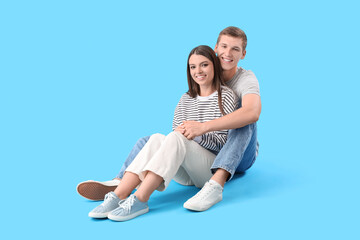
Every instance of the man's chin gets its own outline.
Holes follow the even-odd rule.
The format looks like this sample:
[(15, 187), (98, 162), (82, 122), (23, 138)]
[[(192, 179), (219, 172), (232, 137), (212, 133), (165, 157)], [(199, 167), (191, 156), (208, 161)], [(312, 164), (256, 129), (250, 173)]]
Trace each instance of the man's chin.
[(230, 66), (226, 65), (228, 66), (222, 66), (222, 70), (225, 71), (234, 71), (234, 69), (237, 69), (237, 66)]

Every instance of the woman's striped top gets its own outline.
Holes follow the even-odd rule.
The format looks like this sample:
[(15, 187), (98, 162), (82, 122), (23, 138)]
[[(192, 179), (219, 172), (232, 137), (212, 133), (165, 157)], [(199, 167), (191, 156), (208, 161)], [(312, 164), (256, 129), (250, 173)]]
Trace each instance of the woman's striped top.
[[(175, 110), (173, 121), (173, 131), (184, 121), (191, 121), (206, 122), (218, 118), (222, 116), (218, 103), (218, 93), (216, 90), (214, 93), (208, 96), (204, 97), (198, 96), (194, 98), (190, 97), (187, 93), (183, 94)], [(221, 131), (217, 131), (205, 133), (205, 134), (194, 139), (197, 142), (203, 147), (207, 149), (211, 150), (215, 152), (219, 152), (225, 143), (227, 139), (227, 134), (228, 130), (223, 130)], [(228, 114), (234, 111), (237, 107), (238, 99), (232, 90), (226, 86), (222, 86), (222, 103), (225, 114)]]

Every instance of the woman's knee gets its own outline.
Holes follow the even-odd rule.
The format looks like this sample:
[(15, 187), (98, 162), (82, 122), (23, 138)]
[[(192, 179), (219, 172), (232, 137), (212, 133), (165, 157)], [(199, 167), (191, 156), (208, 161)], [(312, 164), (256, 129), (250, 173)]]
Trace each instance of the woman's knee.
[(170, 133), (166, 136), (169, 138), (172, 138), (182, 140), (186, 140), (186, 139), (181, 133), (174, 131)]
[(156, 133), (152, 135), (151, 136), (149, 140), (150, 141), (151, 140), (152, 141), (163, 140), (166, 136), (162, 134), (158, 133)]

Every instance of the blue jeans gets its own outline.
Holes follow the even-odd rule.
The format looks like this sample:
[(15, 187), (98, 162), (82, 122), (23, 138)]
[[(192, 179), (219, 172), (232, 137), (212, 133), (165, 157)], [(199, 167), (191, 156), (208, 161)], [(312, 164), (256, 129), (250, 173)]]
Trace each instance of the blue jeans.
[(231, 175), (228, 180), (229, 180), (233, 177), (235, 173), (243, 173), (252, 166), (256, 159), (258, 152), (259, 145), (257, 139), (257, 127), (256, 123), (251, 124), (241, 128), (229, 130), (227, 138), (227, 141), (217, 156), (211, 168), (211, 169), (214, 174), (219, 167), (229, 172)]
[[(228, 135), (227, 141), (217, 156), (211, 168), (213, 174), (219, 168), (225, 169), (227, 171), (231, 174), (229, 181), (235, 173), (243, 173), (252, 166), (256, 158), (258, 153), (258, 149), (259, 145), (257, 141), (257, 127), (256, 123), (253, 123), (244, 127), (236, 129), (229, 130)], [(122, 178), (126, 169), (131, 163), (144, 146), (149, 139), (150, 135), (139, 139), (131, 151), (124, 163), (119, 173), (115, 178)]]

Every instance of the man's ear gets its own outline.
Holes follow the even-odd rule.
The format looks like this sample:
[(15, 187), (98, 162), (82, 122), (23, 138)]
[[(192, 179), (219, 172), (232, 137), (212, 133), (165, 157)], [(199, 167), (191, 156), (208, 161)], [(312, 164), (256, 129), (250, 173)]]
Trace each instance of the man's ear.
[(241, 59), (244, 59), (246, 54), (246, 50), (244, 50), (242, 55)]
[(218, 46), (216, 43), (214, 50), (214, 51), (217, 55), (217, 50)]

